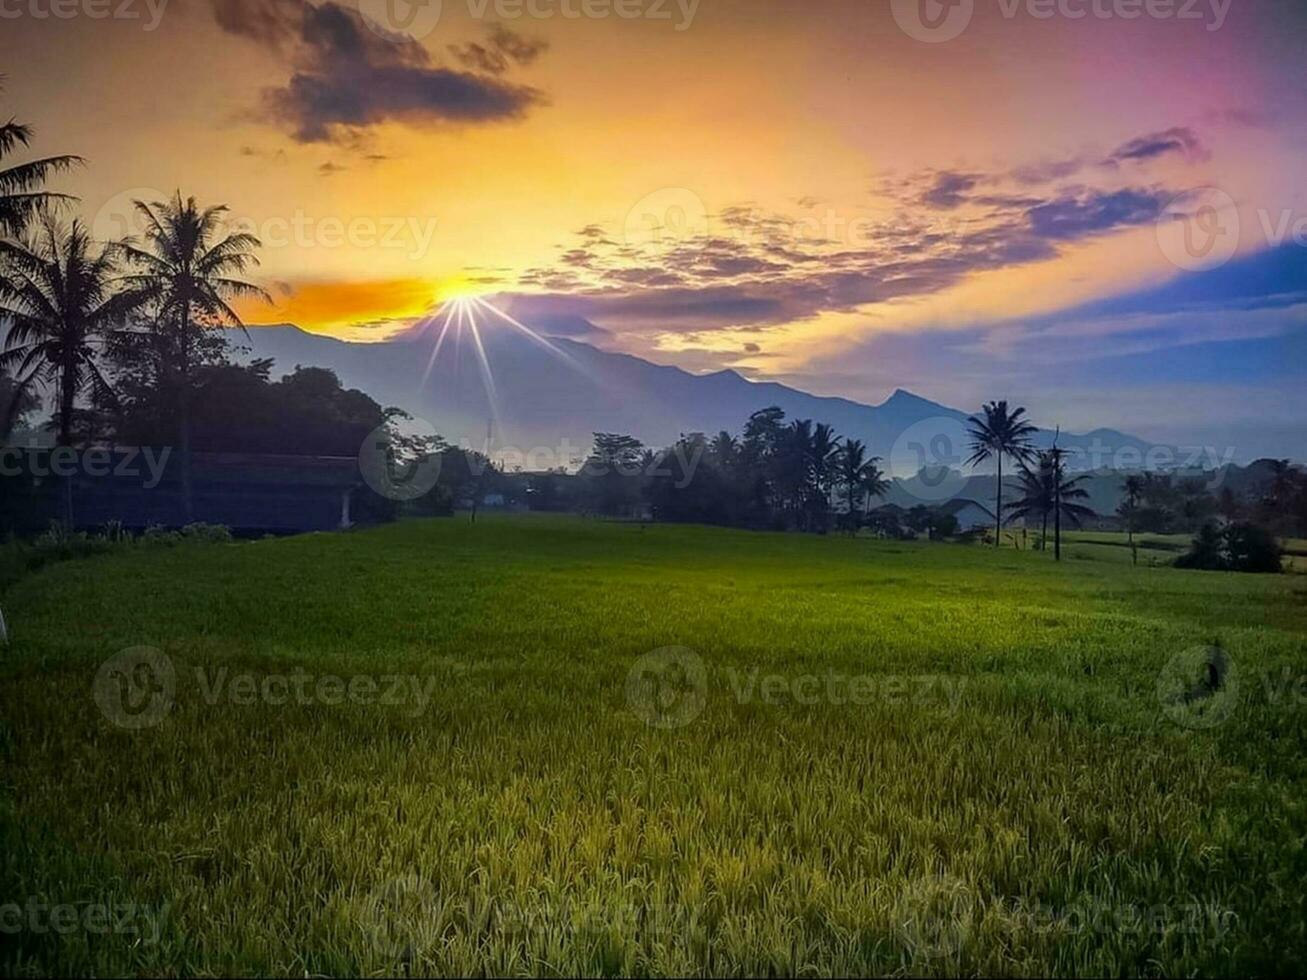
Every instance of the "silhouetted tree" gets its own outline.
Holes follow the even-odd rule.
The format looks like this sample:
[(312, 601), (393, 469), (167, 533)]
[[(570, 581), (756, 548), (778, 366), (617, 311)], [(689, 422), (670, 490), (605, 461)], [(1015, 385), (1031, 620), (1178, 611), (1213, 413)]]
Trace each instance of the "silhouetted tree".
[(969, 417), (969, 430), (971, 455), (966, 462), (973, 467), (992, 458), (997, 464), (995, 523), (995, 547), (999, 547), (1003, 518), (1002, 486), (1004, 457), (1010, 457), (1020, 462), (1028, 462), (1033, 452), (1029, 438), (1038, 430), (1025, 419), (1026, 411), (1022, 406), (1010, 411), (1006, 401), (989, 402), (983, 407), (982, 416)]
[(224, 205), (201, 209), (194, 198), (183, 199), (179, 191), (170, 202), (134, 202), (146, 226), (144, 242), (126, 241), (119, 248), (134, 271), (125, 280), (150, 306), (157, 330), (174, 336), (159, 346), (170, 354), (165, 373), (178, 391), (178, 429), (182, 463), (183, 500), (187, 522), (193, 519), (193, 495), (191, 481), (191, 374), (195, 364), (196, 335), (207, 329), (244, 327), (243, 321), (229, 303), (243, 297), (270, 300), (264, 289), (237, 277), (259, 262), (253, 252), (261, 243), (248, 233), (223, 234), (222, 221), (227, 209)]
[(111, 389), (99, 366), (100, 355), (111, 336), (121, 325), (135, 298), (128, 292), (115, 292), (112, 283), (116, 270), (110, 253), (96, 248), (80, 221), (64, 227), (47, 211), (36, 234), (24, 243), (0, 241), (0, 259), (10, 272), (0, 284), (0, 316), (10, 321), (4, 352), (0, 354), (0, 368), (13, 374), (17, 399), (33, 385), (43, 385), (55, 395), (57, 440), (60, 445), (72, 445), (75, 407), (78, 395), (93, 391), (103, 398), (111, 397)]
[[(0, 167), (0, 236), (20, 235), (29, 221), (41, 211), (61, 201), (73, 200), (69, 196), (44, 190), (45, 181), (54, 174), (66, 171), (82, 161), (80, 157), (69, 155), (61, 155)], [(0, 126), (0, 165), (4, 164), (14, 151), (29, 146), (33, 133), (31, 128), (12, 120)], [(0, 276), (4, 268), (0, 265)]]

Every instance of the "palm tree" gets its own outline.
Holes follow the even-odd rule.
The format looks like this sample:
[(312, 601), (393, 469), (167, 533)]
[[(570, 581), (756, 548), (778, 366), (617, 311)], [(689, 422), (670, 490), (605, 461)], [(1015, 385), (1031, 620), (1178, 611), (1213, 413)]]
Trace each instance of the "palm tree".
[(840, 448), (838, 438), (833, 427), (825, 423), (819, 423), (813, 427), (811, 440), (808, 445), (808, 454), (811, 483), (809, 498), (812, 508), (817, 512), (823, 531), (830, 504), (832, 478)]
[[(46, 179), (54, 173), (65, 171), (82, 161), (78, 156), (64, 155), (45, 158), (7, 167), (0, 167), (0, 236), (17, 235), (40, 210), (59, 201), (69, 200), (68, 196), (42, 190)], [(11, 120), (0, 126), (0, 164), (18, 148), (29, 146), (33, 133), (30, 127)]]
[(1037, 430), (1025, 417), (1026, 411), (1022, 406), (1010, 411), (1006, 401), (988, 402), (983, 408), (983, 418), (975, 416), (969, 418), (972, 456), (966, 462), (973, 467), (993, 457), (997, 464), (995, 517), (996, 523), (995, 547), (1000, 546), (1003, 508), (1002, 497), (1003, 459), (1007, 455), (1021, 462), (1028, 462), (1034, 451), (1029, 442), (1030, 438)]
[[(1055, 442), (1051, 449), (1037, 454), (1034, 468), (1023, 460), (1021, 468), (1022, 497), (1008, 508), (1013, 516), (1031, 516), (1039, 514), (1043, 522), (1043, 533), (1046, 538), (1048, 517), (1053, 516), (1055, 525), (1055, 559), (1061, 561), (1061, 530), (1064, 517), (1080, 528), (1084, 519), (1096, 516), (1095, 510), (1078, 502), (1089, 498), (1089, 493), (1080, 485), (1089, 477), (1085, 475), (1068, 479), (1065, 473), (1066, 450), (1058, 449)], [(1041, 544), (1041, 551), (1047, 546)]]
[(1129, 546), (1134, 554), (1134, 537), (1137, 512), (1147, 485), (1145, 479), (1137, 474), (1126, 477), (1123, 483), (1124, 499), (1117, 512), (1126, 520)]
[(15, 404), (37, 383), (53, 391), (57, 408), (57, 444), (71, 446), (75, 404), (78, 395), (89, 391), (112, 399), (112, 392), (97, 363), (102, 348), (111, 340), (135, 300), (130, 292), (115, 292), (112, 285), (116, 271), (111, 250), (97, 250), (84, 226), (78, 220), (65, 228), (46, 211), (37, 236), (25, 243), (0, 242), (0, 259), (8, 269), (7, 279), (0, 282), (0, 316), (11, 321), (0, 363), (0, 370), (14, 372)]
[(870, 512), (872, 499), (880, 498), (887, 492), (891, 485), (890, 481), (879, 467), (882, 457), (876, 456), (869, 459), (864, 467), (861, 487), (864, 497), (864, 519)]
[(1047, 527), (1048, 519), (1054, 508), (1054, 492), (1051, 462), (1046, 458), (1047, 454), (1039, 453), (1035, 466), (1023, 461), (1020, 465), (1020, 497), (1007, 506), (1009, 517), (1033, 518), (1038, 517), (1041, 523), (1040, 551), (1046, 550)]
[(889, 484), (878, 467), (881, 457), (868, 457), (865, 444), (859, 440), (848, 438), (839, 449), (834, 460), (835, 469), (834, 484), (843, 490), (850, 533), (855, 535), (857, 528), (855, 502), (860, 496), (864, 501), (863, 516), (869, 511), (871, 498), (883, 495)]
[(268, 294), (260, 287), (236, 277), (259, 262), (253, 251), (262, 244), (253, 235), (242, 233), (223, 235), (221, 225), (227, 207), (217, 206), (201, 209), (193, 197), (183, 200), (179, 191), (171, 201), (161, 203), (133, 202), (146, 227), (144, 243), (129, 240), (118, 246), (135, 271), (125, 278), (131, 289), (146, 297), (156, 315), (158, 328), (174, 335), (176, 354), (163, 369), (169, 381), (177, 386), (182, 467), (183, 499), (187, 523), (193, 519), (190, 447), (190, 389), (199, 332), (206, 329), (245, 328), (242, 319), (229, 304), (236, 299), (254, 297), (270, 302)]
[(849, 437), (840, 448), (835, 460), (835, 484), (844, 491), (846, 510), (846, 517), (850, 534), (855, 534), (857, 529), (855, 504), (857, 496), (862, 489), (867, 464), (866, 445), (861, 441)]

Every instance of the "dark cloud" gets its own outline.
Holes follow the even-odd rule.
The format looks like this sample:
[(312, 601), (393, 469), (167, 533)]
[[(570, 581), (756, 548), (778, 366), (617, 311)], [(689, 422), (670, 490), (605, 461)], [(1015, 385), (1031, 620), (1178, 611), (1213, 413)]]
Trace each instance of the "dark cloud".
[(1118, 228), (1135, 226), (1155, 222), (1173, 194), (1135, 189), (1127, 189), (1109, 193), (1098, 191), (1086, 191), (1078, 195), (1062, 197), (1031, 208), (1027, 213), (1032, 232), (1042, 238), (1070, 241), (1098, 235)]
[(505, 74), (513, 64), (520, 66), (529, 65), (548, 49), (548, 43), (542, 39), (524, 37), (500, 25), (495, 25), (490, 30), (484, 43), (472, 42), (461, 45), (450, 45), (449, 50), (465, 67), (495, 75)]
[(1189, 161), (1199, 161), (1206, 158), (1207, 153), (1202, 143), (1194, 132), (1186, 127), (1175, 127), (1167, 130), (1139, 137), (1120, 146), (1103, 162), (1107, 165), (1117, 165), (1122, 163), (1150, 161), (1160, 157), (1175, 154)]
[(947, 171), (937, 174), (933, 183), (922, 197), (922, 203), (929, 207), (942, 210), (956, 209), (967, 200), (966, 194), (977, 186), (979, 179), (976, 175)]
[[(483, 74), (433, 65), (425, 48), (409, 38), (386, 34), (366, 24), (359, 13), (329, 1), (317, 7), (302, 0), (213, 0), (216, 21), (228, 33), (251, 39), (281, 54), (295, 69), (286, 85), (265, 90), (261, 116), (286, 127), (299, 142), (345, 141), (368, 128), (393, 118), (415, 124), (492, 122), (517, 119), (544, 100), (538, 90), (504, 81), (497, 73)], [(503, 42), (507, 57), (520, 64), (533, 59), (540, 51), (513, 35)]]

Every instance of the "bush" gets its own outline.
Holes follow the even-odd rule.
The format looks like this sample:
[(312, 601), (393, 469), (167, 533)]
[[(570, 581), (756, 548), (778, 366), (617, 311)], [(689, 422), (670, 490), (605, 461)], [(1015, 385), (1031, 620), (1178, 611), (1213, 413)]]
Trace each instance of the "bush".
[(1186, 569), (1232, 571), (1250, 573), (1278, 573), (1283, 571), (1282, 550), (1275, 537), (1265, 527), (1245, 522), (1236, 522), (1219, 529), (1213, 524), (1204, 525), (1194, 539), (1190, 551), (1176, 560), (1175, 567)]

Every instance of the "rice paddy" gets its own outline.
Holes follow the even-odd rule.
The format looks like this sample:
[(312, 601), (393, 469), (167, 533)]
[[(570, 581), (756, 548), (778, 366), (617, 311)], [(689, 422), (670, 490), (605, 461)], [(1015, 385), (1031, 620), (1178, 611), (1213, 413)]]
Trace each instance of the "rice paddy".
[(13, 641), (0, 655), (0, 970), (9, 975), (809, 975), (1168, 975), (1289, 971), (1307, 957), (1307, 583), (1299, 576), (1235, 576), (1042, 554), (941, 544), (753, 533), (526, 516), (410, 522), (360, 532), (112, 554), (49, 566), (12, 584), (1, 598)]

